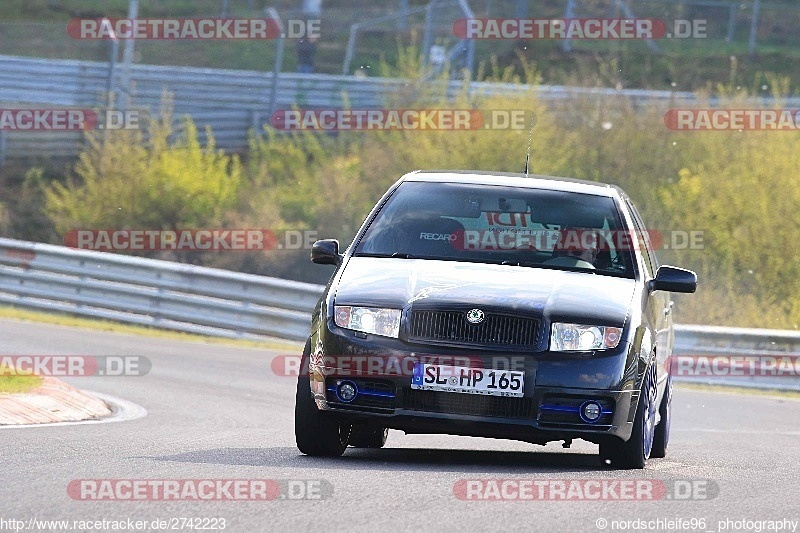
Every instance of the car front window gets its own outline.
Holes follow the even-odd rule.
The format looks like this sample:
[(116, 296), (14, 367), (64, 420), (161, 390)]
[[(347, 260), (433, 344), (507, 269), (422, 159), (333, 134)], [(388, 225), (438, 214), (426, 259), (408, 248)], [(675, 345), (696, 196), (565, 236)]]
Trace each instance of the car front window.
[(631, 255), (630, 233), (623, 227), (614, 199), (598, 195), (530, 188), (430, 182), (405, 182), (400, 185), (377, 214), (356, 246), (354, 255), (448, 260), (507, 264), (534, 267), (584, 271), (634, 278)]

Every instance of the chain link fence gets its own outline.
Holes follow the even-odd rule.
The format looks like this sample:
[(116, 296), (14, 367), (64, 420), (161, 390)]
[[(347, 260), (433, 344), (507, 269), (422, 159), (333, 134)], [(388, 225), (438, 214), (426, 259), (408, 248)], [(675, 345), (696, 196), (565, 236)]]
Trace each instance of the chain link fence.
[[(318, 17), (321, 23), (321, 36), (316, 45), (314, 72), (342, 74), (350, 43), (349, 73), (358, 72), (371, 76), (380, 76), (381, 61), (396, 63), (399, 43), (413, 43), (425, 49), (425, 58), (438, 55), (441, 47), (449, 50), (459, 41), (453, 32), (453, 23), (464, 16), (463, 3), (479, 18), (613, 18), (629, 16), (664, 19), (670, 28), (675, 20), (703, 20), (707, 37), (703, 39), (658, 40), (659, 52), (713, 56), (748, 53), (769, 54), (797, 54), (800, 48), (794, 29), (800, 26), (800, 4), (792, 0), (550, 0), (536, 2), (517, 0), (389, 0), (382, 2), (359, 0), (200, 0), (193, 2), (172, 2), (156, 0), (140, 3), (138, 17), (265, 17), (265, 9), (273, 6), (284, 20)], [(71, 39), (66, 30), (67, 22), (73, 17), (126, 17), (129, 0), (9, 0), (0, 10), (0, 54), (65, 59), (108, 61), (112, 53), (111, 41)], [(134, 61), (139, 63), (253, 70), (270, 70), (275, 61), (276, 41), (187, 40), (157, 41), (136, 41)], [(504, 57), (521, 44), (506, 40), (487, 40), (477, 43), (477, 63), (494, 55)], [(621, 46), (645, 46), (640, 43), (574, 41), (569, 44), (572, 50), (613, 50)], [(297, 71), (297, 42), (288, 42), (283, 71)], [(464, 55), (452, 57), (457, 68), (468, 66)], [(361, 26), (354, 39), (352, 35), (354, 23)], [(554, 50), (564, 43), (551, 42)]]

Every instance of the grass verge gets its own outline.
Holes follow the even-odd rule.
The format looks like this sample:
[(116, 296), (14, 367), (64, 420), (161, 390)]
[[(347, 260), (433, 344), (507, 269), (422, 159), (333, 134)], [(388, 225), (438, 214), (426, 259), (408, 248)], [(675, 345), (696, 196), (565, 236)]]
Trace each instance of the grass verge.
[(42, 378), (38, 376), (28, 375), (0, 375), (0, 394), (7, 393), (24, 393), (36, 388), (41, 384)]
[(755, 396), (792, 399), (800, 400), (800, 391), (795, 391), (776, 389), (760, 389), (745, 387), (726, 385), (715, 385), (699, 384), (682, 382), (680, 383), (676, 382), (674, 386), (678, 389), (682, 389), (702, 392), (723, 393), (743, 395), (751, 395)]

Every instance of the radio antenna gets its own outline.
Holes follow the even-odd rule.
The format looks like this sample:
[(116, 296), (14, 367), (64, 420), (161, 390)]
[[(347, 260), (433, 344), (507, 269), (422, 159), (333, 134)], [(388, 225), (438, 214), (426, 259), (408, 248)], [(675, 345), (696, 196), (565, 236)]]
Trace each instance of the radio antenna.
[(525, 166), (524, 173), (527, 178), (529, 171), (529, 161), (532, 143), (532, 136), (534, 125), (535, 120), (535, 116), (531, 116), (531, 123), (529, 135), (529, 142), (525, 162)]

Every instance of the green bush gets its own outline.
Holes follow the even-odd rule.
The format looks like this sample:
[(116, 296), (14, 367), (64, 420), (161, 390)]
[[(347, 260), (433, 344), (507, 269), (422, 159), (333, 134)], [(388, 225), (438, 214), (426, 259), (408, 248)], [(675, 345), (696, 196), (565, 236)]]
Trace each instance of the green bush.
[(210, 130), (206, 146), (201, 146), (193, 122), (187, 118), (183, 120), (181, 134), (176, 141), (170, 141), (172, 133), (170, 109), (165, 108), (158, 120), (150, 123), (146, 140), (142, 130), (128, 130), (92, 132), (87, 136), (88, 146), (80, 155), (72, 176), (63, 183), (55, 182), (44, 187), (45, 212), (53, 222), (58, 233), (62, 235), (73, 229), (169, 229), (222, 227), (230, 213), (236, 210), (242, 181), (242, 168), (237, 156), (225, 154), (216, 148)]

